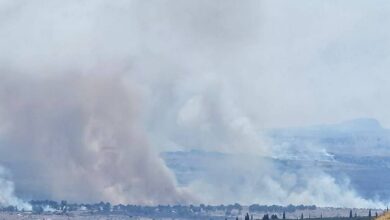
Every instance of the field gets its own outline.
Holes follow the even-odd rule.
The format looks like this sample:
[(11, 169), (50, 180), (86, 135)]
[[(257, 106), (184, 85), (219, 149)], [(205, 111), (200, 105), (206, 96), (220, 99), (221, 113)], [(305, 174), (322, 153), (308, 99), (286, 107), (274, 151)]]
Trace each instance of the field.
[(390, 220), (390, 212), (388, 212), (382, 215), (375, 219), (378, 220)]

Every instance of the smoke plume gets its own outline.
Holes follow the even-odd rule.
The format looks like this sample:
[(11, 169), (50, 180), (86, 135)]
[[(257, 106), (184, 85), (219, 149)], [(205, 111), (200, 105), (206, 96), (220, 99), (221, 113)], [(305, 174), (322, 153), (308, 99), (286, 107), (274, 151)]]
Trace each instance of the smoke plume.
[(9, 179), (9, 175), (6, 169), (0, 166), (0, 207), (7, 206), (12, 206), (16, 207), (20, 210), (31, 210), (31, 205), (18, 198), (15, 194), (14, 190), (14, 183), (10, 180)]
[(67, 199), (71, 201), (109, 201), (117, 203), (161, 204), (184, 203), (191, 199), (184, 191), (176, 187), (174, 178), (162, 161), (149, 146), (142, 126), (137, 118), (140, 114), (139, 104), (134, 94), (120, 77), (115, 75), (106, 76), (98, 75), (91, 76), (75, 75), (68, 77), (57, 76), (40, 79), (26, 77), (21, 79), (3, 74), (0, 81), (0, 97), (2, 134), (2, 145), (0, 149), (1, 161), (11, 168), (21, 194), (35, 198)]
[[(260, 132), (269, 128), (334, 122), (364, 116), (378, 119), (386, 125), (390, 125), (388, 97), (381, 94), (389, 94), (387, 57), (385, 52), (389, 50), (387, 24), (389, 13), (382, 4), (354, 3), (357, 1), (327, 2), (299, 1), (301, 2), (210, 0), (188, 1), (156, 1), (60, 0), (46, 1), (0, 0), (0, 164), (8, 169), (13, 176), (1, 182), (0, 195), (4, 203), (14, 204), (11, 179), (15, 186), (15, 194), (25, 199), (65, 199), (75, 201), (106, 201), (145, 204), (194, 202), (194, 193), (206, 202), (315, 203), (326, 205), (355, 206), (372, 206), (373, 202), (362, 199), (347, 184), (339, 183), (323, 171), (289, 173), (264, 160), (254, 162), (250, 156), (275, 157), (279, 147), (266, 142)], [(180, 150), (199, 149), (245, 155), (239, 161), (229, 161), (211, 171), (209, 177), (189, 185), (190, 195), (186, 189), (177, 187), (175, 178), (157, 154), (168, 149)], [(224, 175), (230, 165), (238, 176)]]

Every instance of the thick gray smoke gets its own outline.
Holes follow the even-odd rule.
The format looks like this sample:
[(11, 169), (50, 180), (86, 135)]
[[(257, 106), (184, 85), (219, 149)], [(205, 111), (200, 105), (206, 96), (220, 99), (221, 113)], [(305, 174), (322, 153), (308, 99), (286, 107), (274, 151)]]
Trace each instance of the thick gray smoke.
[(126, 85), (122, 78), (116, 75), (104, 76), (98, 75), (90, 76), (78, 75), (49, 77), (41, 79), (25, 77), (23, 79), (2, 74), (0, 81), (1, 131), (2, 143), (0, 150), (1, 162), (11, 168), (18, 188), (25, 197), (61, 199), (67, 199), (73, 201), (109, 201), (117, 203), (163, 204), (170, 203), (184, 203), (190, 201), (190, 197), (183, 191), (176, 187), (174, 178), (164, 165), (162, 161), (148, 145), (143, 128), (138, 119), (140, 115), (139, 103), (131, 90), (131, 85)]
[[(282, 2), (274, 1), (238, 1), (230, 0), (170, 1), (46, 0), (29, 1), (15, 0), (0, 0), (0, 164), (10, 170), (15, 184), (15, 193), (25, 198), (47, 198), (86, 201), (104, 200), (147, 204), (190, 202), (194, 200), (184, 190), (176, 186), (175, 179), (158, 156), (158, 152), (168, 149), (199, 149), (243, 154), (241, 161), (228, 161), (233, 164), (235, 170), (243, 173), (244, 184), (234, 181), (235, 176), (221, 175), (225, 167), (216, 168), (206, 180), (189, 185), (193, 195), (198, 193), (204, 202), (219, 202), (316, 203), (324, 205), (357, 206), (370, 206), (376, 204), (361, 198), (346, 184), (337, 183), (332, 177), (320, 171), (313, 173), (286, 173), (266, 161), (253, 161), (248, 154), (273, 157), (279, 149), (263, 139), (260, 132), (267, 128), (332, 122), (363, 116), (377, 118), (386, 125), (390, 123), (388, 97), (380, 95), (389, 93), (387, 56), (380, 52), (388, 51), (388, 30), (383, 28), (389, 14), (381, 4), (319, 1)], [(254, 194), (262, 195), (252, 201)]]

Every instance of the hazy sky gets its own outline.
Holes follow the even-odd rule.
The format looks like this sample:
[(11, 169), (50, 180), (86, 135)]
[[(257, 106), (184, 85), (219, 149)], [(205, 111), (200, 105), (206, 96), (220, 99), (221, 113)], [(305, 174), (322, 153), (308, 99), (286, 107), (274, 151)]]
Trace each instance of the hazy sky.
[(363, 1), (304, 1), (294, 2), (272, 1), (147, 1), (65, 1), (13, 1), (1, 0), (1, 26), (0, 59), (2, 69), (20, 74), (55, 74), (52, 72), (81, 72), (88, 74), (119, 72), (128, 73), (151, 97), (146, 102), (159, 110), (159, 115), (154, 110), (148, 117), (155, 121), (156, 116), (165, 124), (164, 118), (178, 117), (177, 113), (193, 97), (219, 95), (218, 99), (227, 99), (245, 115), (262, 127), (286, 126), (333, 122), (358, 117), (373, 117), (390, 126), (386, 96), (389, 91), (387, 71), (388, 67), (389, 33), (387, 29), (388, 1), (369, 2)]
[[(0, 0), (0, 98), (0, 117), (3, 121), (0, 129), (6, 134), (10, 131), (8, 125), (20, 131), (20, 126), (34, 122), (33, 128), (40, 130), (43, 123), (45, 138), (50, 118), (43, 117), (46, 122), (34, 121), (31, 117), (40, 117), (51, 109), (46, 106), (55, 104), (56, 95), (67, 94), (89, 103), (88, 96), (82, 95), (84, 81), (87, 88), (93, 87), (96, 78), (120, 79), (119, 89), (123, 82), (131, 91), (132, 107), (137, 109), (136, 124), (154, 150), (197, 148), (222, 151), (251, 150), (260, 154), (268, 154), (270, 149), (261, 145), (262, 139), (257, 132), (269, 128), (331, 123), (362, 117), (376, 118), (386, 127), (390, 127), (389, 101), (387, 96), (390, 92), (389, 58), (390, 42), (388, 24), (390, 17), (390, 1), (273, 1), (234, 1), (230, 0), (170, 1), (117, 1), (93, 0), (47, 1)], [(26, 111), (25, 118), (20, 119), (20, 113), (10, 114), (14, 109), (35, 100), (39, 100)], [(59, 116), (68, 115), (74, 110), (72, 101)], [(107, 95), (102, 105), (110, 104), (113, 97)], [(51, 110), (60, 112), (63, 108), (60, 104)], [(12, 138), (3, 134), (5, 140), (13, 144)], [(82, 111), (79, 116), (88, 116), (88, 112)], [(114, 98), (113, 103), (122, 101)], [(105, 92), (105, 88), (95, 93)], [(29, 110), (34, 110), (34, 114), (29, 114)], [(62, 130), (55, 130), (57, 135)]]

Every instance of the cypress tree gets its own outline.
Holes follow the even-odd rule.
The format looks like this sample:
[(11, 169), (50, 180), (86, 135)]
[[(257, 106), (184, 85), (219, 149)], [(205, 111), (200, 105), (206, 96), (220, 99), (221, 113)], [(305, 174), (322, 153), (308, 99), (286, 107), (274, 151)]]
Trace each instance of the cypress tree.
[(245, 220), (250, 220), (249, 215), (250, 214), (246, 213), (245, 218)]

